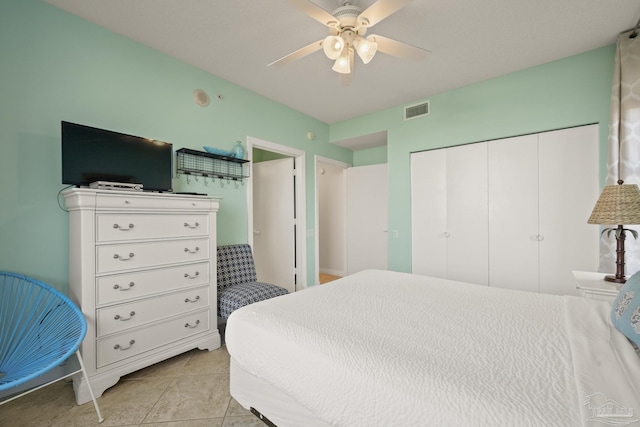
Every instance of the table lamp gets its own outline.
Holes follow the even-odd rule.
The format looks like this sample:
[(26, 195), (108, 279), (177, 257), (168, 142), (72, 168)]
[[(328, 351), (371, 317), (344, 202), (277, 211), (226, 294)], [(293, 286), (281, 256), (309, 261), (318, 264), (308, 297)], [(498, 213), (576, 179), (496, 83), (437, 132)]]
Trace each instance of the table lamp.
[(636, 230), (624, 228), (622, 224), (640, 224), (640, 188), (635, 184), (623, 184), (623, 180), (618, 180), (617, 185), (613, 185), (605, 186), (588, 220), (588, 224), (613, 225), (617, 224), (617, 228), (604, 228), (601, 234), (605, 234), (610, 235), (614, 230), (617, 242), (616, 251), (616, 271), (615, 275), (609, 275), (605, 276), (605, 280), (622, 284), (626, 282), (625, 273), (624, 248), (625, 236), (626, 232), (630, 232), (637, 240), (638, 234)]

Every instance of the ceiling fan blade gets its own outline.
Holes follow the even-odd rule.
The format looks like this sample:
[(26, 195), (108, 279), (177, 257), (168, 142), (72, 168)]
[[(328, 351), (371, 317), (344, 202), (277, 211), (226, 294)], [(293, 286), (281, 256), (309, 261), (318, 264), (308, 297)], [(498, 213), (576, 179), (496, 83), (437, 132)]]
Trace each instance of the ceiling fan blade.
[(277, 66), (281, 66), (302, 58), (321, 49), (322, 47), (323, 40), (319, 40), (297, 50), (292, 53), (281, 58), (267, 65), (270, 66), (275, 65)]
[(379, 0), (363, 11), (358, 17), (358, 22), (368, 21), (367, 27), (371, 27), (397, 11), (407, 5), (412, 0)]
[(312, 18), (316, 20), (324, 25), (331, 27), (337, 25), (338, 21), (335, 17), (325, 10), (313, 3), (309, 0), (289, 0), (289, 2)]
[(431, 51), (420, 48), (385, 37), (377, 35), (373, 35), (368, 37), (370, 37), (374, 39), (377, 44), (377, 51), (400, 58), (417, 61), (425, 59), (427, 55)]

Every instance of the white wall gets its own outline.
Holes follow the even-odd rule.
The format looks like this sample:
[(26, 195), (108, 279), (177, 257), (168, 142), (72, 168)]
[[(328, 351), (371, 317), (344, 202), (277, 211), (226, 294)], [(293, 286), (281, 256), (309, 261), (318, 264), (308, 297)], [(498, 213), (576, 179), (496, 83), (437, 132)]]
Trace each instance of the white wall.
[(319, 228), (318, 232), (319, 244), (319, 272), (340, 276), (345, 276), (345, 242), (344, 238), (345, 222), (345, 189), (343, 167), (319, 161), (317, 171)]

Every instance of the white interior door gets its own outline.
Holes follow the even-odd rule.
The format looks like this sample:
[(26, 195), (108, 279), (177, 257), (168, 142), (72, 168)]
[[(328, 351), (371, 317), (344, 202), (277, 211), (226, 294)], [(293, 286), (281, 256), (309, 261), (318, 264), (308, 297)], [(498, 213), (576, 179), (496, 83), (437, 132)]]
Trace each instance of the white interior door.
[(518, 137), (488, 142), (489, 190), (489, 273), (491, 286), (539, 292), (538, 240), (538, 134)]
[(441, 278), (447, 278), (447, 203), (446, 150), (442, 149), (415, 153), (411, 154), (411, 211), (412, 233), (412, 273)]
[(295, 292), (295, 224), (294, 191), (295, 187), (294, 176), (294, 158), (285, 158), (276, 160), (253, 163), (253, 249), (258, 281), (270, 283), (286, 288), (291, 292)]
[(540, 205), (540, 253), (540, 292), (570, 295), (578, 295), (574, 278), (571, 271), (596, 271), (599, 260), (599, 227), (586, 222), (599, 194), (598, 165), (598, 125), (591, 125), (543, 133), (539, 135)]
[(487, 143), (478, 143), (464, 146), (448, 148), (446, 162), (447, 174), (447, 220), (448, 224), (447, 233), (447, 279), (483, 285), (489, 285), (488, 244), (489, 225), (488, 220), (488, 195)]
[(488, 217), (487, 194), (487, 147), (486, 142), (464, 146), (414, 153), (411, 158), (412, 244), (412, 273), (484, 285), (488, 285)]
[(346, 204), (347, 214), (347, 274), (352, 274), (367, 269), (381, 269), (386, 270), (388, 266), (388, 170), (386, 164), (353, 167), (346, 170), (347, 178), (347, 200)]

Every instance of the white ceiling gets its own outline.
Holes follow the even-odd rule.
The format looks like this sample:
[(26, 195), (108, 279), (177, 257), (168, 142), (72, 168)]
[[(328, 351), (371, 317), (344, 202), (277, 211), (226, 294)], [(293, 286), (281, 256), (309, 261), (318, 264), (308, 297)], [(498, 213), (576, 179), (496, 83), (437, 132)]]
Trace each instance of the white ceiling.
[[(44, 0), (49, 3), (144, 44), (329, 124), (398, 105), (402, 105), (463, 86), (614, 43), (618, 33), (634, 26), (640, 17), (640, 0), (415, 0), (368, 31), (432, 51), (425, 61), (415, 63), (379, 53), (367, 66), (357, 59), (350, 86), (341, 85), (337, 74), (331, 70), (332, 62), (320, 51), (283, 67), (266, 67), (269, 63), (328, 35), (327, 29), (284, 0)], [(340, 5), (337, 0), (313, 0), (328, 12)], [(364, 9), (374, 0), (352, 0)]]

